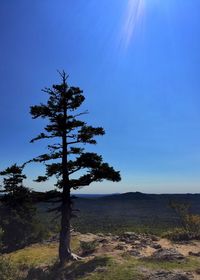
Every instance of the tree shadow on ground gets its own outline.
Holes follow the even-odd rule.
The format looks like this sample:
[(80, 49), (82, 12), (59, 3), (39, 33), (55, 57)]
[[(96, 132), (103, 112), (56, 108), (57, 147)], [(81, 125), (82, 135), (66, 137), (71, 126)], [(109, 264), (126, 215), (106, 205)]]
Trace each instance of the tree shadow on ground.
[(80, 261), (74, 262), (69, 265), (68, 266), (67, 264), (65, 268), (60, 268), (58, 264), (56, 264), (50, 268), (31, 268), (28, 273), (26, 280), (75, 280), (75, 279), (83, 277), (88, 274), (94, 272), (97, 268), (101, 267), (105, 267), (108, 263), (110, 258), (106, 257), (94, 257), (96, 258), (90, 260), (86, 262), (84, 261)]

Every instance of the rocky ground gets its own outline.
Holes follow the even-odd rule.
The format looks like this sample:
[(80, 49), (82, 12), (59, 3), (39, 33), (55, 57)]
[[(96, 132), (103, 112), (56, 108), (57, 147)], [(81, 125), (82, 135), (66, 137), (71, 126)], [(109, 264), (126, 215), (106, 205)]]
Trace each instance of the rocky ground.
[[(86, 234), (74, 233), (73, 235), (77, 237), (81, 242), (91, 244), (95, 241), (95, 248), (82, 251), (82, 255), (86, 258), (90, 259), (99, 256), (106, 255), (114, 257), (119, 263), (124, 260), (121, 258), (126, 254), (138, 259), (147, 260), (158, 262), (177, 262), (184, 263), (189, 256), (193, 256), (200, 259), (200, 241), (194, 241), (178, 243), (173, 243), (167, 239), (163, 239), (153, 235), (147, 234), (138, 234), (131, 232), (127, 232), (120, 236), (114, 236), (110, 234), (106, 235), (102, 234), (94, 235), (96, 234)], [(188, 280), (192, 279), (196, 280), (200, 279), (200, 267), (192, 271), (188, 272), (184, 272), (180, 269), (175, 269), (171, 271), (160, 269), (162, 270), (152, 270), (141, 266), (140, 271), (144, 276), (144, 279), (151, 280)]]

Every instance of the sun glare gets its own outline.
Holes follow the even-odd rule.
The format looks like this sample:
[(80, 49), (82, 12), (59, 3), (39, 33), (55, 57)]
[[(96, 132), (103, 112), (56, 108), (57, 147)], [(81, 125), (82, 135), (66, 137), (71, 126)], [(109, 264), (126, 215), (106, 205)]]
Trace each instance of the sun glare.
[(124, 49), (125, 47), (125, 50), (129, 46), (132, 39), (134, 35), (134, 33), (138, 25), (140, 24), (144, 14), (145, 6), (145, 0), (127, 0), (127, 5), (124, 16), (123, 20), (123, 24), (121, 38), (121, 43)]

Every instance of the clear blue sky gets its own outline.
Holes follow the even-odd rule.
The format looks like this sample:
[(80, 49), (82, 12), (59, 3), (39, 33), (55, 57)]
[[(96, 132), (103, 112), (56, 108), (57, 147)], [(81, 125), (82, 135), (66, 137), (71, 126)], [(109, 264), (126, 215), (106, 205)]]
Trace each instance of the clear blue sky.
[[(83, 88), (86, 99), (84, 106), (91, 112), (87, 119), (91, 124), (103, 126), (107, 132), (105, 136), (98, 139), (99, 143), (93, 150), (101, 153), (105, 160), (121, 171), (122, 181), (117, 184), (106, 183), (95, 184), (78, 192), (97, 193), (105, 193), (135, 191), (164, 193), (179, 192), (200, 192), (200, 28), (200, 0), (195, 0), (45, 0), (0, 0), (0, 26), (1, 30), (0, 57), (0, 75), (1, 79), (0, 88), (1, 99), (0, 106), (0, 127), (1, 135), (0, 158), (0, 170), (15, 162), (21, 163), (45, 151), (45, 144), (29, 144), (29, 140), (41, 131), (42, 125), (41, 121), (32, 120), (29, 114), (29, 106), (44, 101), (45, 95), (40, 90), (45, 86), (49, 86), (58, 80), (56, 69), (65, 69), (70, 75), (69, 84)], [(33, 165), (25, 169), (30, 178), (42, 173), (41, 167)], [(30, 186), (36, 185), (30, 181)], [(47, 188), (48, 184), (40, 189)]]

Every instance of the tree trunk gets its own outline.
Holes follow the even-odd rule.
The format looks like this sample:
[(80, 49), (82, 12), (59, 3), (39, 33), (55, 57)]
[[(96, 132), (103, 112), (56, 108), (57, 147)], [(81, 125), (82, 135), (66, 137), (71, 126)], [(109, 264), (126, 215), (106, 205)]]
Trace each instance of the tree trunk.
[(61, 229), (60, 234), (59, 253), (59, 257), (61, 265), (70, 260), (72, 257), (71, 249), (70, 244), (70, 225), (71, 211), (70, 196), (70, 192), (68, 192), (66, 197), (63, 196), (62, 208), (61, 213)]
[(71, 208), (70, 187), (69, 182), (68, 165), (67, 138), (67, 134), (66, 136), (67, 130), (66, 126), (67, 118), (67, 105), (66, 96), (63, 96), (64, 100), (63, 101), (64, 105), (63, 110), (63, 125), (64, 123), (62, 138), (62, 190), (63, 188), (62, 196), (61, 217), (61, 229), (60, 233), (59, 254), (60, 264), (62, 265), (70, 259), (72, 258), (72, 255), (70, 245), (70, 230)]

